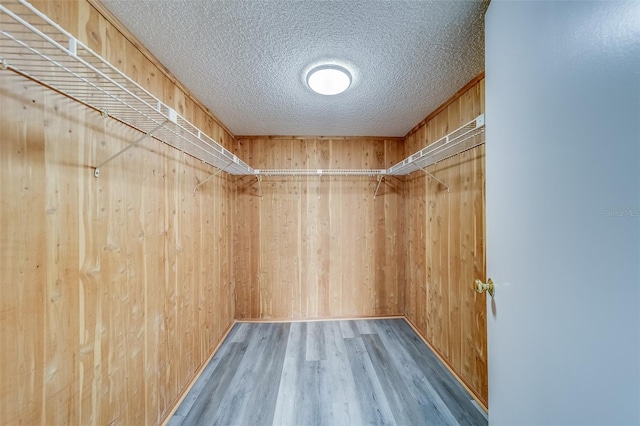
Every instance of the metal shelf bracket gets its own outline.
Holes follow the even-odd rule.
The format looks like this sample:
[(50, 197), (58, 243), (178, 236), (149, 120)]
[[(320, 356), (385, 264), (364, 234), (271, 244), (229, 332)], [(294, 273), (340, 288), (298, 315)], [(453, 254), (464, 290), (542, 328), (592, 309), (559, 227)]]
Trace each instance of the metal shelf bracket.
[(100, 174), (100, 169), (112, 161), (132, 148), (137, 147), (142, 141), (151, 136), (157, 131), (163, 127), (168, 120), (165, 120), (160, 124), (150, 131), (146, 133), (139, 138), (137, 140), (95, 167), (94, 173), (94, 177), (98, 178)]
[[(193, 188), (193, 193), (195, 197), (196, 191), (199, 187), (203, 185), (212, 179), (223, 171), (225, 170), (223, 168), (219, 168), (216, 172), (211, 175), (198, 184)], [(227, 164), (230, 165), (231, 163)]]
[(263, 196), (262, 195), (261, 183), (262, 179), (262, 175), (256, 175), (257, 180), (258, 184), (259, 194), (260, 199), (262, 200)]
[(426, 168), (424, 168), (420, 167), (420, 168), (424, 173), (432, 178), (444, 186), (447, 190), (447, 192), (450, 192), (450, 187), (443, 182), (443, 181), (439, 179), (431, 173), (426, 170)]
[(375, 200), (379, 189), (381, 185), (382, 181), (383, 181), (385, 176), (383, 175), (378, 175), (377, 180), (378, 181), (377, 185), (373, 198), (373, 200)]

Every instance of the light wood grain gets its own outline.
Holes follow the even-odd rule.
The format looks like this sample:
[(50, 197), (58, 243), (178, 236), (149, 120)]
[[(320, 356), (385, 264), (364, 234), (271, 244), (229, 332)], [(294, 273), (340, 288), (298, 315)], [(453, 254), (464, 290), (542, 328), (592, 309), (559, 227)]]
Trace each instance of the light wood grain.
[[(432, 166), (429, 171), (450, 185), (451, 191), (421, 172), (404, 179), (386, 178), (374, 202), (375, 178), (303, 177), (263, 179), (260, 190), (254, 177), (233, 178), (220, 175), (192, 194), (192, 188), (215, 170), (156, 141), (147, 141), (109, 165), (100, 179), (94, 179), (89, 168), (133, 141), (139, 134), (59, 95), (9, 73), (0, 73), (0, 325), (0, 423), (157, 424), (168, 414), (234, 318), (301, 319), (405, 314), (486, 406), (487, 382), (485, 298), (470, 291), (474, 278), (486, 278), (484, 252), (484, 146)], [(405, 139), (295, 136), (234, 137), (132, 39), (86, 1), (37, 0), (32, 3), (159, 98), (256, 168), (385, 168), (480, 114), (484, 108), (484, 81), (480, 76), (412, 130)], [(313, 361), (321, 362), (322, 348), (316, 347)]]
[[(203, 103), (192, 94), (190, 90), (171, 73), (130, 31), (98, 0), (86, 0), (98, 14), (102, 16), (109, 22), (113, 29), (117, 31), (128, 41), (127, 45), (136, 50), (146, 58), (145, 62), (140, 60), (140, 64), (153, 66), (159, 71), (174, 85), (183, 93), (200, 109), (206, 113), (207, 117), (225, 132), (232, 134), (227, 127), (218, 119), (212, 113)], [(203, 129), (203, 126), (196, 124), (196, 127)], [(214, 140), (219, 140), (215, 136)]]
[[(140, 134), (64, 97), (10, 72), (0, 74), (0, 222), (1, 226), (0, 261), (0, 424), (157, 424), (168, 414), (234, 319), (233, 258), (234, 181), (222, 174), (201, 187), (195, 197), (191, 189), (216, 170), (157, 141), (149, 140), (105, 167), (99, 179), (95, 179), (90, 168), (136, 139)], [(229, 145), (233, 138), (99, 13), (85, 1), (37, 1), (33, 4), (130, 76), (223, 144)]]
[(446, 101), (433, 111), (419, 123), (412, 128), (405, 136), (404, 139), (408, 138), (421, 129), (426, 124), (438, 115), (443, 111), (450, 105), (456, 101), (462, 96), (466, 94), (472, 88), (481, 81), (483, 81), (485, 77), (484, 71), (476, 76), (463, 87), (454, 94)]
[[(473, 392), (486, 408), (488, 400), (485, 296), (476, 294), (472, 289), (472, 282), (478, 278), (484, 280), (486, 275), (484, 237), (484, 145), (429, 167), (428, 171), (449, 186), (450, 190), (423, 172), (417, 172), (407, 177), (405, 190), (406, 260), (406, 306), (405, 315)], [(484, 80), (480, 80), (406, 138), (404, 154), (409, 155), (471, 120), (484, 111)]]
[[(299, 319), (402, 314), (404, 309), (404, 264), (398, 261), (403, 249), (402, 240), (403, 187), (400, 180), (392, 177), (384, 184), (377, 198), (373, 199), (377, 181), (375, 177), (337, 177), (296, 176), (292, 177), (264, 177), (259, 187), (256, 177), (243, 177), (238, 180), (236, 192), (237, 214), (235, 242), (236, 272), (236, 314), (238, 319)], [(387, 168), (402, 158), (402, 145), (398, 139), (302, 139), (262, 138), (237, 139), (236, 153), (258, 169), (273, 168)]]

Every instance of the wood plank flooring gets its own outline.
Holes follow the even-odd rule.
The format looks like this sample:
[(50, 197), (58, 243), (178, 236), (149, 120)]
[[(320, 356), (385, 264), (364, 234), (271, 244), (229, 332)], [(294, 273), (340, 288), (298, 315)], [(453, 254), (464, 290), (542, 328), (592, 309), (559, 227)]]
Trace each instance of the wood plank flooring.
[(487, 425), (486, 415), (476, 407), (470, 396), (403, 319), (274, 323), (237, 323), (172, 418), (169, 425), (394, 425)]

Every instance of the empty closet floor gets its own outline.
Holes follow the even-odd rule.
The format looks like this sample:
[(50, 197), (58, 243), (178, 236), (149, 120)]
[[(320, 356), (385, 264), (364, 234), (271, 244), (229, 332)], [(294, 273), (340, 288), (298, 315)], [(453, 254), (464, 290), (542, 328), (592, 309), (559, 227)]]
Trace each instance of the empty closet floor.
[(363, 424), (434, 425), (487, 425), (487, 420), (483, 412), (478, 409), (467, 392), (453, 377), (403, 319), (273, 323), (237, 323), (172, 418), (169, 425), (359, 425)]

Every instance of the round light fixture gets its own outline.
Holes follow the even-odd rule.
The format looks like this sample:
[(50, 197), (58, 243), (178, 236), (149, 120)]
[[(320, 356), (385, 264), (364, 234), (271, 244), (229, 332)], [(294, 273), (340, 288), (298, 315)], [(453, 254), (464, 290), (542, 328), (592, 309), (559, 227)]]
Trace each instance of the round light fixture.
[(324, 95), (336, 95), (341, 93), (348, 89), (351, 84), (351, 74), (345, 68), (335, 65), (321, 65), (310, 70), (307, 76), (307, 85), (315, 92)]

